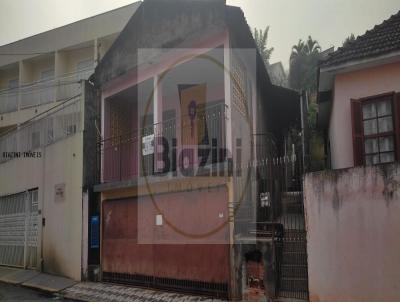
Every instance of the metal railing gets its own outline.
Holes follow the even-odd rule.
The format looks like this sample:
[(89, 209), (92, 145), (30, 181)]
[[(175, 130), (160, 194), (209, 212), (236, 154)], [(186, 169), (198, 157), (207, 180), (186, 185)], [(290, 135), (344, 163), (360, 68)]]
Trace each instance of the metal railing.
[(88, 79), (93, 72), (93, 68), (88, 69), (63, 75), (59, 77), (36, 82), (31, 84), (25, 85), (11, 89), (0, 90), (0, 113), (8, 113), (27, 108), (37, 106), (54, 102), (59, 100), (63, 100), (78, 94), (81, 93), (81, 80)]
[(42, 117), (32, 121), (23, 126), (0, 137), (0, 163), (4, 162), (16, 157), (22, 157), (24, 152), (28, 152), (53, 143), (81, 131), (82, 127), (81, 102), (80, 96), (77, 96), (70, 101), (58, 106)]
[[(200, 157), (200, 148), (210, 148), (210, 152), (205, 164), (225, 161), (225, 157), (226, 127), (225, 104), (219, 104), (217, 105), (208, 107), (204, 111), (199, 113), (195, 120), (188, 119), (184, 116), (177, 119), (170, 119), (163, 122), (138, 129), (125, 134), (104, 139), (98, 143), (98, 160), (101, 171), (102, 178), (100, 182), (112, 182), (131, 179), (141, 175), (149, 175), (160, 174), (178, 170), (180, 165), (179, 158), (179, 153), (185, 148), (192, 148), (195, 159)], [(142, 148), (142, 138), (150, 135), (154, 135), (154, 153), (141, 156)], [(168, 167), (155, 167), (155, 163), (162, 160), (154, 157), (161, 154), (165, 148), (163, 144), (167, 145), (170, 162)], [(211, 155), (211, 147), (220, 151), (216, 158)], [(193, 165), (198, 165), (202, 159), (193, 160)], [(196, 130), (196, 134), (192, 133)]]

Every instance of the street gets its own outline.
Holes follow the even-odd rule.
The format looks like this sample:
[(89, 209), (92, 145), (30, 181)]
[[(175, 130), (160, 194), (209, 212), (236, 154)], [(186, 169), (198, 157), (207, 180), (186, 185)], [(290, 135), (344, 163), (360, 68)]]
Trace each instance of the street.
[(0, 282), (0, 301), (10, 301), (8, 302), (15, 301), (73, 301), (71, 300), (64, 299), (57, 297), (53, 296), (42, 292), (33, 290), (27, 288), (6, 284)]

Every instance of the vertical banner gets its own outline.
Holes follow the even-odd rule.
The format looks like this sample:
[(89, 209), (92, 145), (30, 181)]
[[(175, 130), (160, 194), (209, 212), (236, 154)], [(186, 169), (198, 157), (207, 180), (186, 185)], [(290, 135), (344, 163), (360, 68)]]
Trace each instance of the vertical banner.
[(196, 146), (204, 141), (206, 136), (206, 124), (205, 113), (207, 89), (206, 84), (201, 84), (199, 85), (194, 85), (180, 90), (181, 120), (181, 141), (183, 146)]

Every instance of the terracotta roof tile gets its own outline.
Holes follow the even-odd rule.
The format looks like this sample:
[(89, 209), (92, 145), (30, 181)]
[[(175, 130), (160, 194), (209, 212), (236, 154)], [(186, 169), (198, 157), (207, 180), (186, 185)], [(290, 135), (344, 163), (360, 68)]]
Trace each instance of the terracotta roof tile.
[(334, 66), (351, 61), (373, 57), (386, 54), (391, 52), (400, 50), (400, 11), (396, 14), (391, 16), (389, 19), (369, 30), (364, 35), (357, 37), (357, 40), (351, 42), (344, 47), (339, 48), (334, 52), (325, 60), (321, 62), (321, 66), (324, 67)]

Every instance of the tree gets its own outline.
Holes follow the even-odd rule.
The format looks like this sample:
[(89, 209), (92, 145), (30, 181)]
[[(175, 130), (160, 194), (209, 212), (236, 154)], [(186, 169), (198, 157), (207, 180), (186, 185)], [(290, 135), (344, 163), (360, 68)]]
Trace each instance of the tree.
[(316, 91), (317, 87), (317, 71), (319, 58), (321, 49), (317, 41), (313, 40), (311, 36), (309, 36), (306, 42), (300, 39), (297, 44), (293, 46), (290, 58), (289, 84), (291, 88), (299, 90), (306, 90), (312, 93)]
[(310, 35), (306, 41), (299, 40), (297, 44), (293, 46), (290, 58), (289, 84), (292, 89), (308, 91), (308, 112), (305, 112), (308, 122), (303, 125), (306, 130), (303, 134), (305, 138), (305, 150), (311, 169), (319, 169), (324, 161), (324, 159), (321, 155), (321, 149), (323, 152), (323, 141), (320, 134), (316, 128), (317, 105), (316, 103), (317, 81), (318, 64), (319, 62), (321, 49), (317, 41), (313, 39)]
[(269, 48), (267, 47), (269, 28), (269, 26), (267, 26), (264, 31), (261, 29), (254, 28), (254, 39), (257, 47), (263, 60), (265, 65), (268, 66), (269, 64), (269, 60), (274, 49), (273, 47)]
[(342, 47), (346, 47), (348, 45), (352, 42), (356, 40), (355, 36), (353, 35), (355, 34), (351, 34), (351, 35), (347, 37), (343, 43)]

